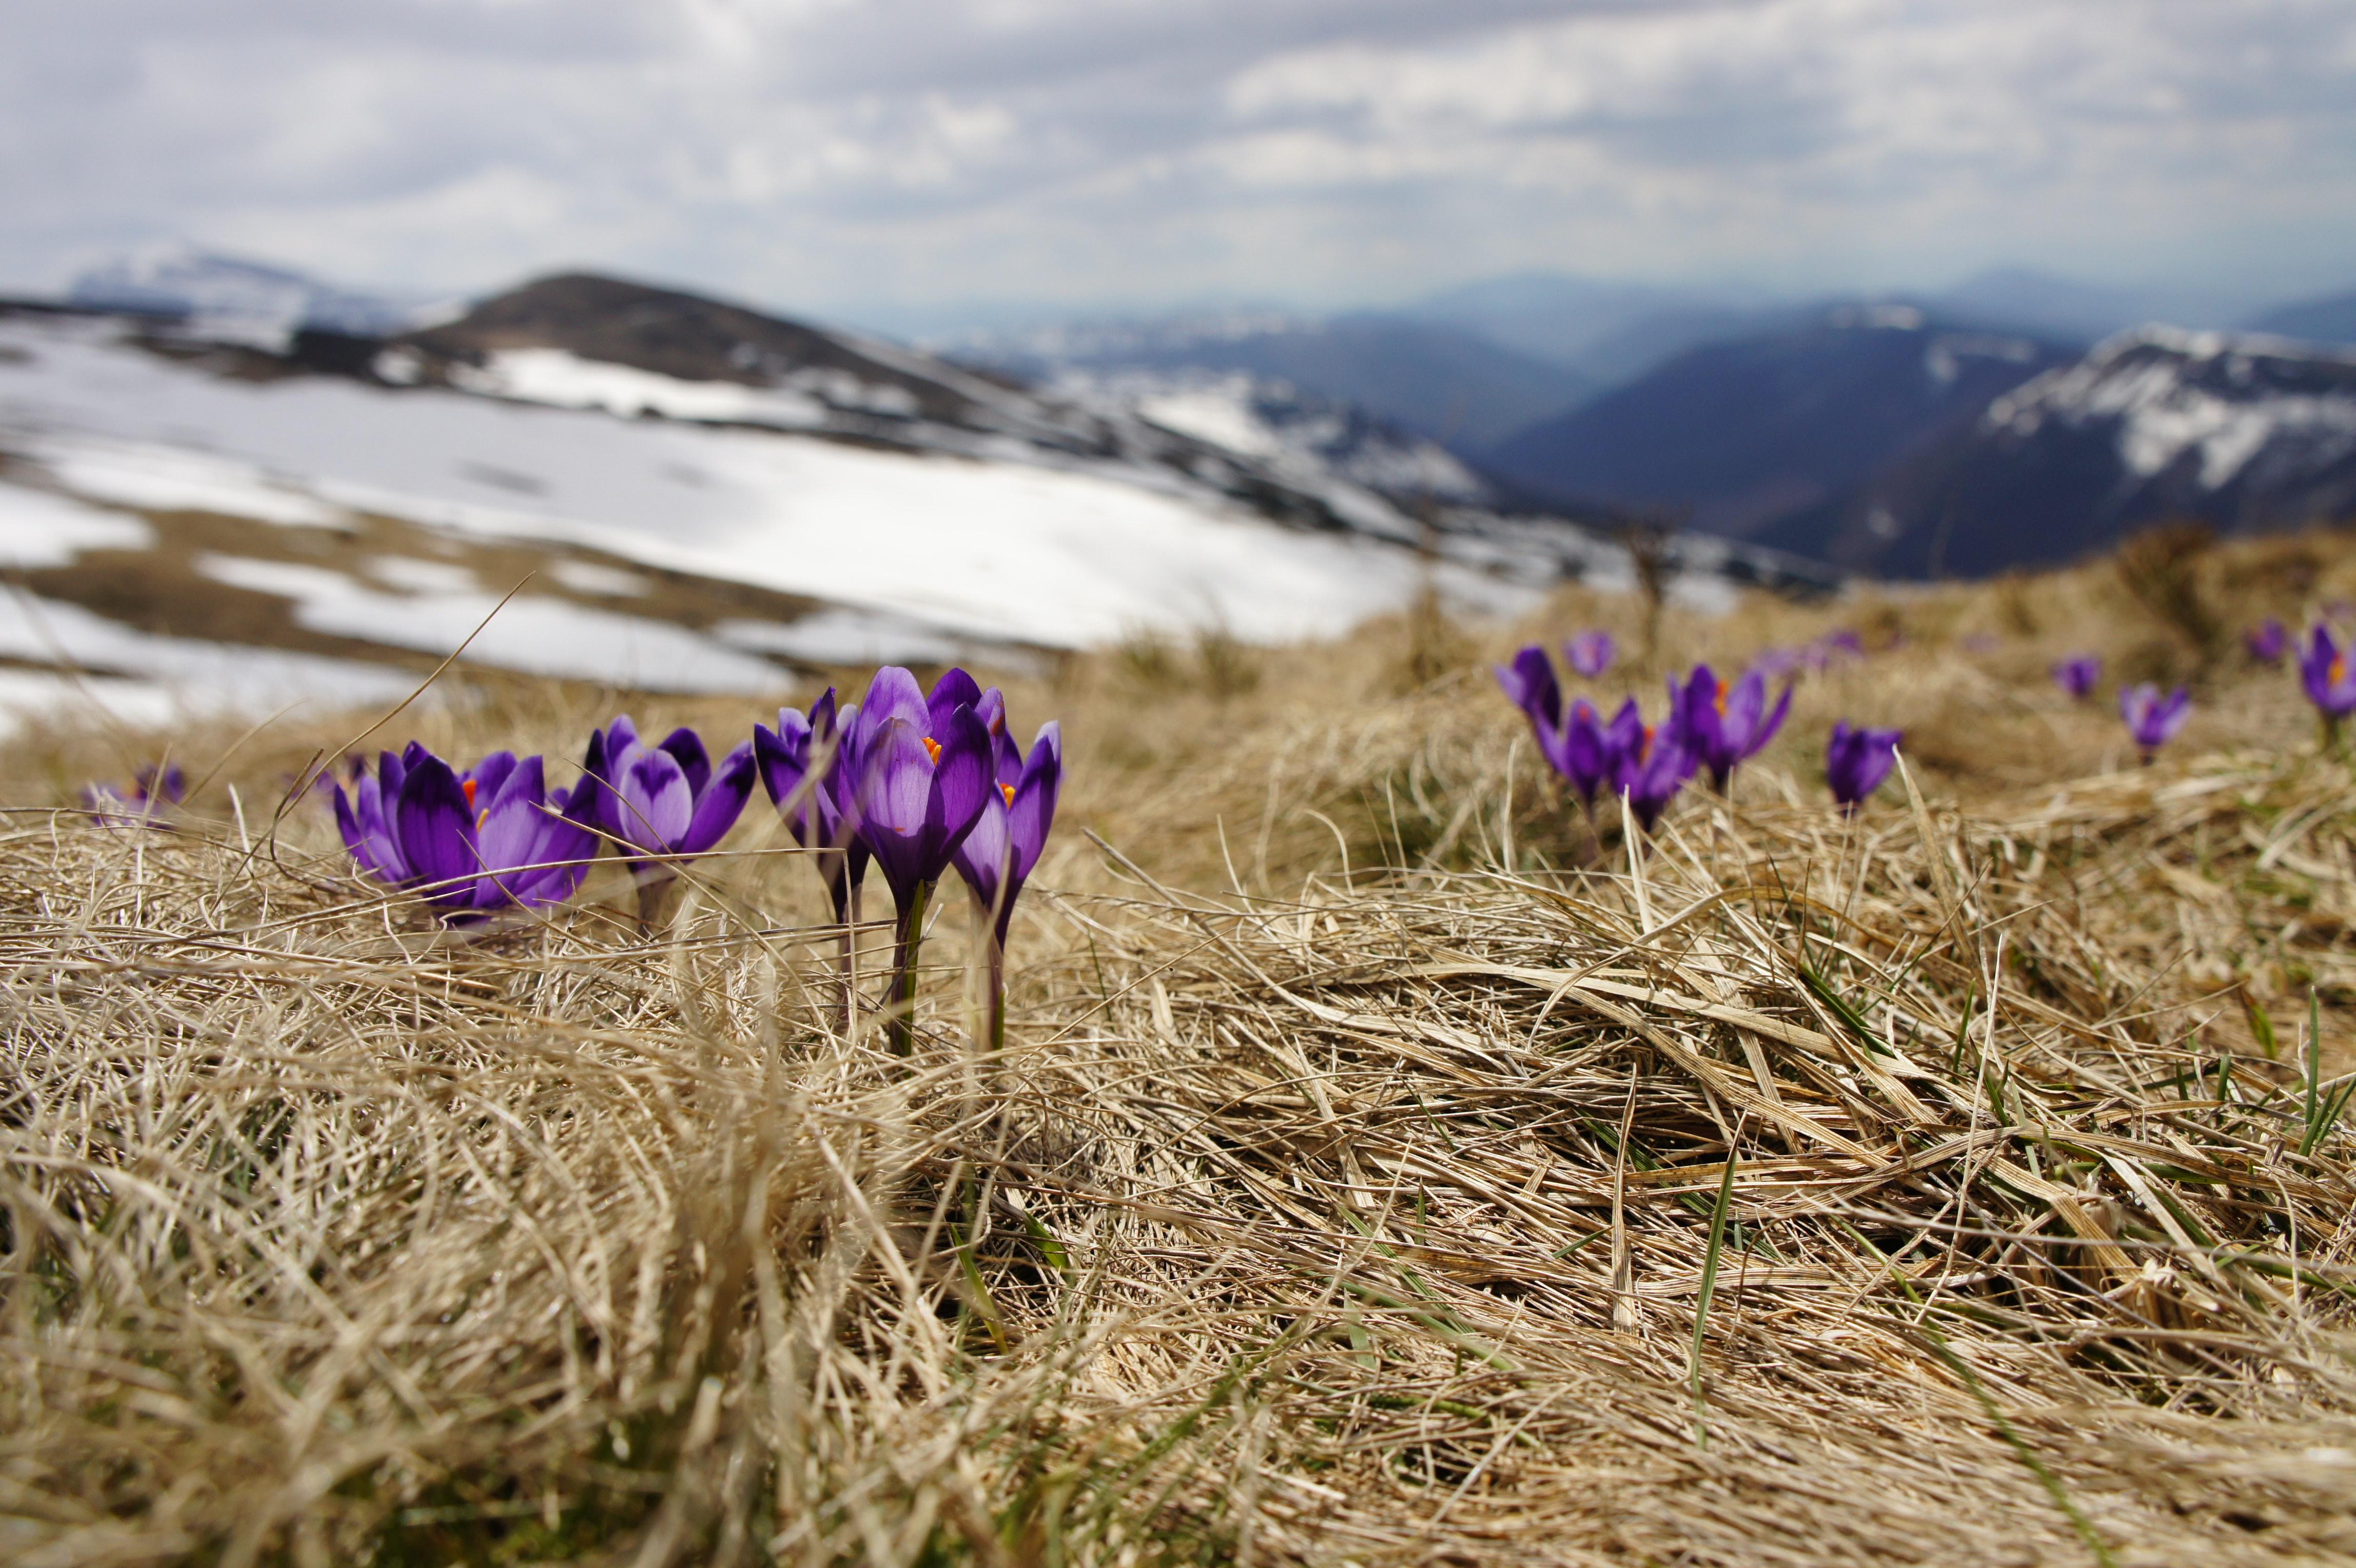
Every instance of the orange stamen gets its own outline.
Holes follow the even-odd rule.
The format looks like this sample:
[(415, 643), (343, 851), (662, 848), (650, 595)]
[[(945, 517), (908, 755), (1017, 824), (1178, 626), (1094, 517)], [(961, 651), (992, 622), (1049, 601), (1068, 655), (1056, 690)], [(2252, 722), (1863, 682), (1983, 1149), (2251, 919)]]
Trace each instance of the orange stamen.
[(1727, 683), (1721, 680), (1717, 684), (1714, 702), (1717, 712), (1721, 715), (1725, 714), (1728, 693)]
[(923, 743), (927, 751), (929, 760), (937, 766), (942, 748), (939, 743), (931, 737), (923, 737)]
[(2329, 669), (2328, 680), (2329, 684), (2336, 686), (2344, 682), (2347, 676), (2347, 667), (2345, 655), (2334, 655)]
[(463, 792), (469, 807), (473, 806), (477, 793), (477, 780), (470, 778), (461, 781)]
[(1014, 801), (1015, 794), (1015, 789), (1013, 785), (1001, 783), (999, 787), (1003, 794), (1007, 806), (1011, 808)]

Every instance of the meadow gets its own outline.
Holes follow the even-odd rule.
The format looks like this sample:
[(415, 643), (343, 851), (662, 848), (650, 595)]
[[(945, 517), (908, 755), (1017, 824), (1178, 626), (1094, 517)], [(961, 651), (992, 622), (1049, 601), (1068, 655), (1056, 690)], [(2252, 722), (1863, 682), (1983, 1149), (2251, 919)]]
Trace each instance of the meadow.
[[(722, 849), (692, 863), (649, 928), (611, 860), (570, 903), (457, 932), (354, 873), (325, 806), (290, 785), (325, 759), (417, 737), (454, 757), (509, 746), (570, 760), (623, 703), (590, 688), (472, 677), (405, 711), (136, 735), (98, 724), (27, 727), (0, 754), (0, 948), (7, 966), (0, 1190), (0, 1553), (21, 1564), (637, 1563), (2284, 1563), (2356, 1555), (2355, 1133), (2341, 1112), (2356, 1064), (2356, 779), (2286, 667), (2252, 659), (2241, 633), (2268, 615), (2299, 625), (2356, 597), (2356, 542), (2320, 533), (2222, 546), (2172, 533), (2060, 574), (1794, 603), (1761, 596), (1714, 619), (1569, 587), (1525, 626), (1461, 625), (1430, 604), (1326, 645), (1147, 639), (1000, 678), (1018, 739), (1053, 717), (1065, 734), (1062, 810), (1012, 926), (1004, 1048), (991, 1050), (963, 894), (939, 899), (907, 1055), (870, 1007), (845, 1031), (822, 882), (759, 792)], [(1658, 704), (1663, 674), (1854, 630), (1863, 651), (1796, 674), (1792, 718), (1725, 797), (1688, 788), (1649, 842), (1564, 800), (1490, 670), (1523, 643), (1603, 626), (1627, 651), (1591, 693)], [(1823, 747), (1836, 720), (1902, 729), (1902, 768), (1853, 817), (1826, 794)], [(75, 791), (169, 755), (192, 786), (166, 827), (93, 821)], [(2187, 684), (2190, 725), (2142, 767), (2112, 698), (2121, 680)], [(775, 716), (737, 700), (633, 702), (648, 732), (691, 723), (720, 750)], [(2078, 653), (2105, 662), (2095, 696), (2073, 701), (2048, 671)], [(873, 1003), (887, 930), (871, 892), (858, 969)]]

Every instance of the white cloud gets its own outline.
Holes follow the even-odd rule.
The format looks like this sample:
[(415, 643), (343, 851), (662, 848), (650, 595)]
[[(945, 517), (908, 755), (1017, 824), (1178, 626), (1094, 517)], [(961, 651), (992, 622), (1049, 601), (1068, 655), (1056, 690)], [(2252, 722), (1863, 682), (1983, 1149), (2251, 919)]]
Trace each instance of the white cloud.
[(558, 263), (612, 265), (809, 309), (991, 295), (1110, 299), (1206, 291), (1361, 298), (1524, 265), (1696, 276), (1769, 272), (1783, 282), (1933, 281), (1997, 259), (2296, 289), (2356, 274), (2356, 12), (2337, 0), (1763, 0), (1722, 4), (1540, 0), (389, 0), (361, 7), (287, 0), (24, 0), (0, 73), (0, 179), (12, 193), (0, 279), (51, 284), (90, 254), (166, 232), (412, 287), (484, 286)]

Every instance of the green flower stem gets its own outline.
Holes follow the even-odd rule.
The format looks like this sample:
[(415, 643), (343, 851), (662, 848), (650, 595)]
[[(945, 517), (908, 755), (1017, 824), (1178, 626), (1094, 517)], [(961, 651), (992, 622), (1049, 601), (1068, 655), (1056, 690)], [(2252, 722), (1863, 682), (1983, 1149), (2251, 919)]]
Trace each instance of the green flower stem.
[(933, 884), (920, 884), (899, 916), (894, 934), (894, 977), (886, 1002), (887, 1040), (894, 1055), (907, 1056), (913, 1052), (916, 980), (924, 919), (933, 889)]

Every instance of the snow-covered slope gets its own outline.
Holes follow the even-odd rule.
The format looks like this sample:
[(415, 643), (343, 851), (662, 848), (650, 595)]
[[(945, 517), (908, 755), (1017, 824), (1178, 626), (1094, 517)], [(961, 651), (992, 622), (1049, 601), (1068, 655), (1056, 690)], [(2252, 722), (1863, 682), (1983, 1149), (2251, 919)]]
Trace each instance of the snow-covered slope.
[[(1292, 491), (1308, 526), (1274, 521), (1231, 493), (1238, 471), (1273, 491), (1281, 482), (1250, 455), (1206, 460), (1214, 475), (998, 436), (999, 452), (969, 427), (937, 446), (835, 439), (790, 432), (739, 401), (782, 393), (584, 361), (524, 360), (530, 373), (479, 390), (255, 370), (254, 352), (160, 351), (134, 321), (55, 311), (0, 315), (0, 558), (33, 590), (2, 653), (33, 666), (0, 682), (0, 711), (101, 700), (130, 720), (195, 707), (373, 701), (457, 646), (528, 569), (539, 574), (467, 649), (469, 664), (650, 690), (784, 692), (796, 666), (879, 659), (927, 660), (1104, 642), (1141, 629), (1223, 625), (1244, 638), (1275, 640), (1332, 633), (1408, 599), (1428, 568), (1401, 541), (1413, 526), (1378, 496), (1330, 476), (1315, 503)], [(1492, 608), (1528, 602), (1552, 570), (1548, 556), (1443, 566), (1451, 592)], [(91, 613), (128, 595), (146, 605), (138, 633)], [(1196, 454), (1214, 450), (1134, 422), (1145, 438)], [(616, 417), (663, 406), (691, 417)]]
[(2077, 361), (2046, 371), (1992, 401), (1970, 428), (1876, 477), (1810, 524), (1833, 537), (1835, 560), (1902, 574), (1976, 573), (2062, 560), (2114, 543), (2124, 531), (2158, 520), (2201, 519), (2230, 532), (2289, 527), (2356, 516), (2356, 354), (2277, 338), (2147, 327), (2106, 339)]

